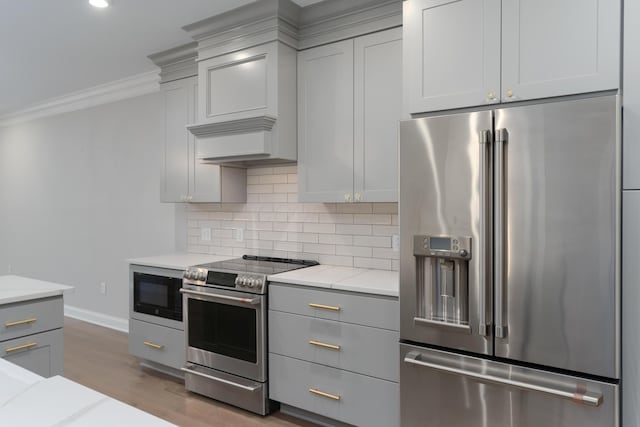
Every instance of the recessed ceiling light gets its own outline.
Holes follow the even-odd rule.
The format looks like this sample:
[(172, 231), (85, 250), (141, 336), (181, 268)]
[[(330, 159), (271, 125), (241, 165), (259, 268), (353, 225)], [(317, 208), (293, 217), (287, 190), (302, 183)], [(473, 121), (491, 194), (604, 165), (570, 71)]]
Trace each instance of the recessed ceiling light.
[(89, 3), (93, 6), (99, 8), (105, 8), (109, 6), (110, 5), (110, 1), (108, 0), (89, 0)]

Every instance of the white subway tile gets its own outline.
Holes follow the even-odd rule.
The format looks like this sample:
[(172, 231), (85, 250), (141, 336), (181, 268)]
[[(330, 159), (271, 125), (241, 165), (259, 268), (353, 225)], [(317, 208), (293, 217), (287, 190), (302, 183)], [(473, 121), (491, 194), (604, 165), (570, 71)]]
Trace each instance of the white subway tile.
[(345, 256), (321, 255), (320, 255), (318, 260), (321, 264), (352, 267), (354, 266), (354, 261), (353, 257)]
[(373, 255), (371, 255), (375, 258), (399, 259), (399, 252), (388, 248), (373, 248)]
[(234, 238), (233, 237), (233, 231), (230, 229), (212, 229), (211, 232), (212, 238), (217, 239), (223, 238), (228, 239)]
[(297, 203), (298, 201), (298, 196), (297, 192), (293, 193), (288, 193), (287, 196), (287, 202), (290, 203)]
[(247, 203), (259, 203), (260, 201), (260, 194), (247, 194)]
[(247, 184), (249, 185), (260, 184), (261, 182), (261, 176), (257, 176), (247, 176)]
[(317, 223), (319, 218), (319, 214), (315, 213), (301, 213), (295, 212), (297, 213), (288, 213), (287, 218), (288, 222), (300, 222), (313, 223)]
[(280, 184), (287, 183), (287, 175), (285, 174), (279, 174), (275, 175), (263, 175), (259, 177), (260, 184)]
[(367, 268), (387, 270), (391, 270), (391, 260), (387, 259), (366, 258), (362, 258), (354, 257), (354, 267), (363, 268)]
[(353, 245), (353, 236), (348, 235), (326, 234), (319, 234), (319, 238), (318, 243), (326, 244), (347, 245)]
[(259, 231), (257, 230), (244, 230), (244, 239), (249, 240), (258, 240), (259, 238)]
[(298, 232), (302, 232), (303, 230), (303, 224), (301, 223), (289, 222), (274, 222), (273, 225), (273, 231), (277, 231)]
[(354, 214), (345, 214), (329, 213), (327, 214), (319, 214), (319, 222), (322, 223), (347, 224), (353, 224), (354, 220)]
[(240, 247), (244, 248), (246, 245), (245, 246), (245, 241), (240, 242), (232, 238), (222, 238), (220, 239), (216, 239), (211, 241), (215, 241), (217, 245), (224, 247)]
[(276, 193), (294, 193), (297, 195), (298, 188), (297, 184), (274, 184), (273, 187), (273, 191)]
[(209, 219), (209, 212), (205, 211), (199, 211), (197, 212), (189, 212), (188, 215), (188, 219), (193, 220), (205, 220)]
[(337, 212), (340, 213), (366, 214), (372, 214), (372, 203), (338, 203), (337, 206)]
[(387, 236), (354, 236), (353, 241), (353, 245), (357, 246), (380, 247), (389, 248), (391, 247), (391, 237)]
[(272, 194), (260, 194), (260, 202), (263, 203), (286, 203), (287, 201), (287, 194), (283, 193), (276, 193)]
[(297, 242), (288, 242), (276, 241), (278, 242), (274, 242), (274, 248), (272, 249), (292, 252), (301, 252), (303, 248), (303, 243)]
[(237, 213), (233, 213), (233, 220), (238, 221), (257, 221), (259, 218), (259, 214), (254, 212), (235, 212)]
[(245, 245), (247, 249), (273, 249), (273, 241), (269, 240), (245, 240), (246, 245)]
[(259, 234), (259, 239), (262, 240), (285, 241), (287, 240), (287, 232), (273, 231), (260, 231)]
[(273, 210), (273, 204), (267, 203), (260, 203), (256, 201), (257, 202), (247, 203), (245, 206), (245, 211), (248, 212), (272, 212)]
[(336, 245), (335, 250), (336, 248), (336, 255), (358, 256), (359, 257), (371, 257), (372, 253), (372, 248), (368, 247), (344, 246)]
[(374, 224), (387, 225), (391, 225), (391, 214), (354, 214), (354, 224)]
[(322, 254), (335, 255), (335, 251), (336, 249), (335, 245), (318, 244), (310, 243), (305, 243), (303, 248), (304, 252), (314, 253), (318, 254)]
[(252, 221), (253, 222), (248, 222), (246, 228), (248, 230), (271, 231), (273, 228), (273, 224), (272, 222)]
[(245, 210), (245, 204), (243, 203), (225, 203), (224, 206), (224, 211), (231, 212), (241, 212)]
[(232, 248), (232, 255), (238, 257), (240, 257), (246, 254), (250, 254), (250, 250), (249, 252), (246, 248)]
[(295, 165), (289, 165), (291, 166), (287, 166), (273, 167), (273, 172), (271, 173), (278, 174), (297, 174), (297, 166)]
[[(336, 224), (324, 224), (308, 223), (304, 223), (303, 228), (304, 232), (315, 233), (325, 233), (332, 234), (336, 233)], [(348, 233), (343, 233), (346, 234)]]
[(226, 247), (212, 246), (211, 248), (210, 246), (208, 253), (213, 255), (224, 256), (233, 256), (233, 248), (231, 247)]
[(217, 220), (232, 220), (233, 218), (233, 213), (231, 212), (210, 212), (208, 216), (210, 218), (208, 219)]
[(341, 224), (337, 224), (335, 233), (340, 234), (363, 235), (372, 235), (372, 225), (357, 225)]
[(261, 212), (259, 216), (259, 220), (262, 221), (287, 221), (287, 213), (281, 212)]
[(208, 220), (204, 221), (199, 221), (198, 228), (203, 228), (201, 227), (210, 228), (219, 228), (221, 223), (220, 221), (215, 221)]
[(302, 233), (288, 232), (287, 235), (288, 235), (287, 240), (290, 241), (294, 242), (313, 243), (318, 243), (318, 234), (308, 233)]
[(273, 168), (269, 167), (251, 167), (253, 168), (248, 168), (246, 171), (248, 176), (255, 175), (270, 175), (274, 173)]
[(304, 212), (327, 213), (335, 213), (337, 209), (336, 204), (332, 203), (302, 203)]
[(399, 225), (399, 217), (396, 213), (395, 215), (392, 215), (392, 225)]
[(293, 184), (298, 182), (298, 175), (296, 174), (288, 174), (287, 177), (287, 182)]
[(256, 194), (254, 193), (263, 194), (269, 194), (274, 193), (274, 185), (272, 184), (254, 184), (252, 185), (247, 185), (247, 193), (250, 194)]
[(299, 204), (280, 203), (272, 205), (275, 212), (302, 212), (302, 206)]
[(391, 236), (395, 234), (399, 234), (399, 227), (397, 226), (374, 225), (373, 225), (372, 232), (373, 235)]

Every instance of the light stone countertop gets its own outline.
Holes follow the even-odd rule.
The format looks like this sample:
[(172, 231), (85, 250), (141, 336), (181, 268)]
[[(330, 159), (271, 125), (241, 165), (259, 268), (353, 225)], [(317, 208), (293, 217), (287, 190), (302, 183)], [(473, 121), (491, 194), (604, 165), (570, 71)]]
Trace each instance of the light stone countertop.
[(0, 305), (60, 295), (64, 293), (73, 291), (74, 287), (51, 282), (34, 279), (13, 275), (0, 276)]
[(169, 427), (174, 425), (154, 416), (60, 376), (44, 378), (0, 358), (0, 417), (2, 424), (19, 427), (36, 426), (89, 426), (96, 427), (122, 425), (134, 425), (138, 427)]
[(269, 281), (289, 284), (347, 291), (387, 296), (398, 297), (399, 291), (399, 275), (397, 271), (393, 271), (322, 265), (310, 267), (303, 268), (283, 273), (268, 276)]
[(204, 254), (186, 253), (174, 253), (170, 254), (130, 259), (126, 260), (129, 264), (163, 268), (178, 270), (185, 270), (190, 266), (207, 263), (228, 260), (228, 259), (237, 258), (232, 256), (221, 256)]

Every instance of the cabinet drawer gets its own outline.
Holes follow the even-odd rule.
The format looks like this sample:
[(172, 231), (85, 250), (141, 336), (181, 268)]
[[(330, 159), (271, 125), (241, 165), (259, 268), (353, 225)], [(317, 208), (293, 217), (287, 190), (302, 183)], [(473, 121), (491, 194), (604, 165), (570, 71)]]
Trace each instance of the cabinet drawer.
[(0, 341), (12, 339), (63, 327), (63, 298), (60, 296), (51, 298), (16, 303), (0, 306)]
[(0, 354), (2, 358), (37, 374), (45, 377), (49, 377), (63, 374), (63, 334), (62, 329), (56, 329), (50, 331), (5, 341), (0, 344)]
[(184, 367), (185, 361), (185, 338), (184, 331), (174, 329), (141, 321), (130, 319), (129, 344), (129, 351), (132, 355), (178, 369)]
[(398, 382), (399, 332), (314, 318), (270, 310), (269, 315), (269, 351), (278, 354), (321, 364), (392, 381)]
[(373, 427), (377, 426), (386, 427), (397, 426), (399, 422), (399, 392), (397, 383), (387, 381), (274, 354), (270, 354), (270, 398), (283, 403), (341, 421), (359, 426)]
[(315, 288), (310, 288), (280, 284), (269, 284), (269, 309), (273, 310), (338, 321), (398, 331), (399, 327), (399, 312), (397, 298), (349, 293), (332, 290), (328, 291)]

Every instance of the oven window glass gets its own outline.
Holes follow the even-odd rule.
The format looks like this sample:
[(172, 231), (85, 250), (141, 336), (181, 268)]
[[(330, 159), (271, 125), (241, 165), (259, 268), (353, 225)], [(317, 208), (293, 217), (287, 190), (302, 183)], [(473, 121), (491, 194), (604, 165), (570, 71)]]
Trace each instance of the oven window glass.
[(139, 291), (139, 303), (161, 307), (169, 307), (168, 297), (169, 289), (167, 285), (160, 284), (152, 282), (148, 282), (143, 280), (138, 283)]
[(188, 299), (188, 313), (189, 317), (188, 336), (189, 346), (222, 355), (250, 362), (257, 363), (257, 339), (256, 310), (252, 308), (241, 307), (214, 302)]

